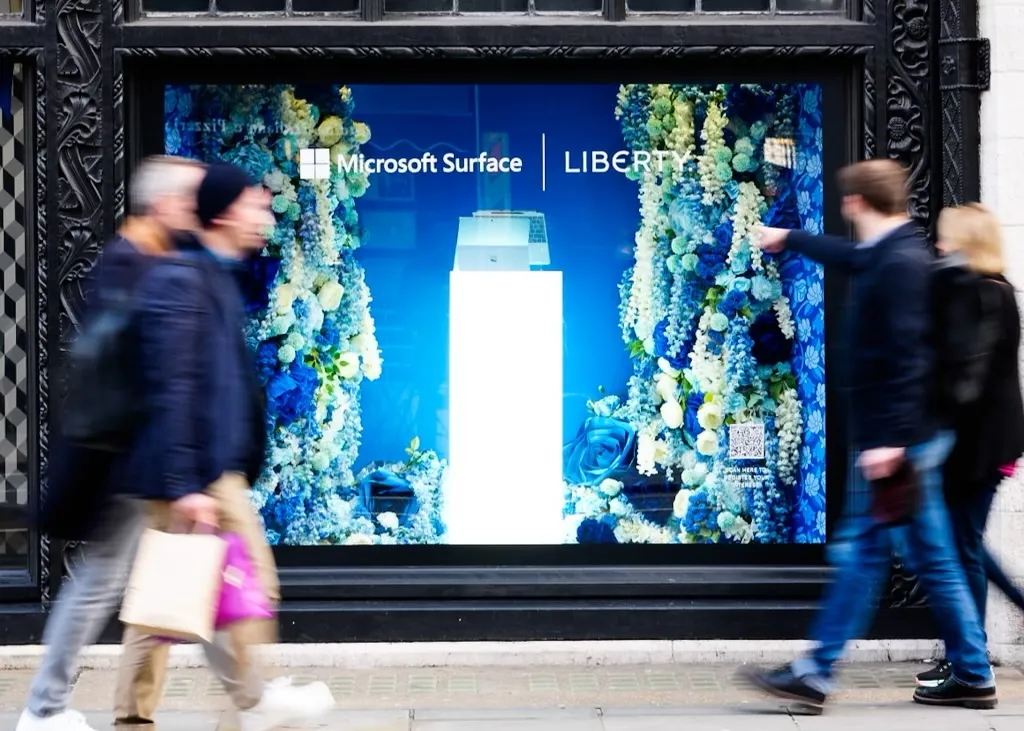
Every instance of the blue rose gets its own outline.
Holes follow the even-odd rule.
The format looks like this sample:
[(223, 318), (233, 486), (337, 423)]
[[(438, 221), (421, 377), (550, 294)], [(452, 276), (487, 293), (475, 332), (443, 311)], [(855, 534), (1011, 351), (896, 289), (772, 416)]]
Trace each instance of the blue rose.
[(314, 369), (298, 361), (294, 361), (287, 371), (282, 371), (273, 375), (268, 383), (267, 394), (270, 405), (279, 416), (284, 424), (290, 424), (313, 409), (313, 396), (319, 384), (319, 377)]
[(742, 292), (736, 289), (731, 288), (723, 299), (717, 304), (717, 311), (732, 320), (738, 313), (746, 304), (746, 298)]
[(749, 332), (753, 343), (751, 351), (758, 363), (766, 365), (772, 365), (788, 361), (792, 353), (793, 344), (782, 332), (774, 311), (768, 311), (759, 315), (751, 325)]
[(582, 521), (577, 530), (577, 542), (580, 544), (613, 544), (618, 543), (614, 533), (614, 518), (607, 515), (599, 519), (588, 518)]
[(574, 440), (563, 448), (563, 466), (565, 479), (571, 484), (584, 485), (598, 485), (605, 479), (621, 475), (633, 467), (635, 459), (636, 437), (635, 431), (629, 423), (614, 418), (593, 416), (587, 419), (580, 428)]
[(699, 392), (693, 392), (687, 398), (685, 404), (683, 428), (686, 435), (692, 439), (696, 439), (703, 429), (698, 420), (698, 411), (705, 402), (705, 395)]
[(256, 352), (256, 364), (261, 380), (265, 382), (269, 380), (273, 374), (277, 370), (278, 358), (278, 345), (274, 342), (268, 341), (259, 345)]
[(654, 353), (656, 357), (664, 357), (670, 364), (674, 368), (678, 370), (684, 369), (688, 366), (689, 360), (689, 351), (684, 351), (682, 348), (677, 356), (669, 356), (670, 344), (667, 335), (667, 329), (668, 323), (667, 319), (662, 319), (655, 328), (653, 335), (654, 343)]
[(732, 247), (733, 232), (734, 232), (732, 219), (728, 218), (717, 226), (714, 232), (714, 238), (716, 247), (727, 251)]
[(391, 512), (398, 516), (400, 526), (406, 526), (419, 509), (419, 503), (411, 483), (403, 477), (385, 469), (376, 469), (358, 482), (358, 491), (362, 507), (373, 517), (383, 512)]

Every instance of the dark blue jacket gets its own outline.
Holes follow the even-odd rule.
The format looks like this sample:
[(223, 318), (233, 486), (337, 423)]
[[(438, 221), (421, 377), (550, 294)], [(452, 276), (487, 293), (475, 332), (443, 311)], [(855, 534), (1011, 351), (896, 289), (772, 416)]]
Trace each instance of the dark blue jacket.
[(842, 267), (851, 277), (847, 329), (848, 362), (846, 369), (851, 438), (857, 451), (880, 447), (905, 447), (929, 440), (937, 433), (933, 394), (934, 351), (932, 347), (930, 281), (934, 258), (922, 233), (913, 223), (906, 223), (874, 243), (857, 244), (840, 237), (814, 236), (802, 231), (791, 232), (787, 238), (787, 248), (829, 266)]
[(244, 309), (235, 279), (228, 270), (193, 242), (186, 245), (180, 255), (191, 265), (180, 264), (169, 257), (133, 259), (142, 255), (121, 249), (105, 252), (112, 275), (138, 276), (138, 349), (141, 395), (148, 409), (131, 449), (120, 458), (112, 473), (112, 489), (150, 499), (174, 500), (186, 494), (201, 491), (225, 472), (237, 470), (254, 482), (261, 469), (266, 446), (262, 392), (243, 336)]

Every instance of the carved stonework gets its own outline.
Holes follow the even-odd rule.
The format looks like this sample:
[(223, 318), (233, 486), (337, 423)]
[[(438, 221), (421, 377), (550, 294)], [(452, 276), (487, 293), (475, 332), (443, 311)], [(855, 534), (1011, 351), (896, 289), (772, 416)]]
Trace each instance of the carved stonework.
[(261, 47), (168, 48), (134, 48), (118, 49), (118, 55), (146, 58), (186, 58), (190, 59), (227, 58), (330, 60), (387, 59), (430, 60), (453, 59), (560, 59), (573, 60), (628, 59), (671, 59), (688, 57), (769, 59), (774, 58), (809, 58), (863, 56), (873, 49), (869, 46), (573, 46), (546, 47), (468, 46), (422, 47)]
[(910, 206), (912, 215), (922, 221), (930, 221), (932, 217), (932, 160), (929, 128), (931, 123), (930, 70), (930, 47), (929, 0), (889, 0), (890, 35), (892, 44), (888, 72), (887, 95), (887, 156), (899, 160), (910, 167)]
[[(57, 283), (59, 298), (59, 319), (49, 336), (57, 339), (57, 346), (62, 350), (79, 325), (84, 277), (94, 264), (99, 253), (112, 201), (104, 199), (102, 184), (105, 156), (111, 145), (103, 139), (104, 66), (102, 60), (104, 37), (103, 3), (74, 0), (56, 0), (54, 21), (58, 40), (55, 79), (55, 98), (50, 102), (57, 115), (56, 149), (58, 177), (58, 215), (49, 241), (56, 249)], [(62, 399), (62, 388), (60, 383), (51, 385), (51, 398)]]
[[(48, 184), (48, 121), (47, 70), (42, 54), (37, 54), (35, 64), (35, 117), (34, 121), (35, 193), (34, 201), (36, 252), (35, 262), (36, 302), (36, 365), (38, 370), (36, 379), (37, 431), (36, 453), (38, 498), (41, 502), (46, 497), (49, 456), (49, 400), (50, 396), (49, 327), (50, 280), (49, 250)], [(49, 536), (41, 535), (39, 554), (39, 579), (42, 603), (48, 604), (51, 598), (51, 542)]]

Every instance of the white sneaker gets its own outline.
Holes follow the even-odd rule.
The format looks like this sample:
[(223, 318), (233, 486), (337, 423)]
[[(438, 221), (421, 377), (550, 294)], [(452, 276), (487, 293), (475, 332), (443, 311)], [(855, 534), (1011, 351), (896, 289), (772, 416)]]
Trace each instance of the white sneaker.
[(258, 706), (238, 713), (240, 731), (269, 731), (283, 725), (292, 725), (298, 723), (314, 721), (335, 707), (335, 702), (327, 685), (322, 682), (315, 682), (301, 686), (294, 686), (290, 678), (280, 678), (267, 684)]
[(79, 711), (69, 710), (47, 717), (40, 717), (36, 716), (26, 709), (21, 715), (15, 731), (97, 731), (88, 724), (84, 716)]

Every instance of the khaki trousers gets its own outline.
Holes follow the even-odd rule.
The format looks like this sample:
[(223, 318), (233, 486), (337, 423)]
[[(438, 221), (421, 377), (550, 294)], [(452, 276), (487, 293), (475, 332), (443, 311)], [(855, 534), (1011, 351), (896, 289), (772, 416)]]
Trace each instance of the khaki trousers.
[[(124, 649), (119, 669), (115, 694), (115, 722), (130, 720), (151, 720), (161, 699), (170, 646), (126, 627), (123, 638)], [(276, 641), (276, 620), (238, 623), (219, 635), (213, 644), (204, 648), (211, 666), (223, 683), (236, 708), (245, 709), (255, 706), (263, 694), (263, 678), (251, 651), (252, 646)], [(245, 544), (254, 567), (268, 596), (275, 605), (280, 602), (280, 589), (274, 559), (260, 520), (251, 503), (248, 484), (244, 476), (236, 473), (227, 473), (209, 487), (208, 491), (219, 503), (221, 532), (236, 533)], [(170, 503), (150, 501), (148, 508), (148, 526), (157, 530), (168, 530), (171, 526), (172, 513)]]

